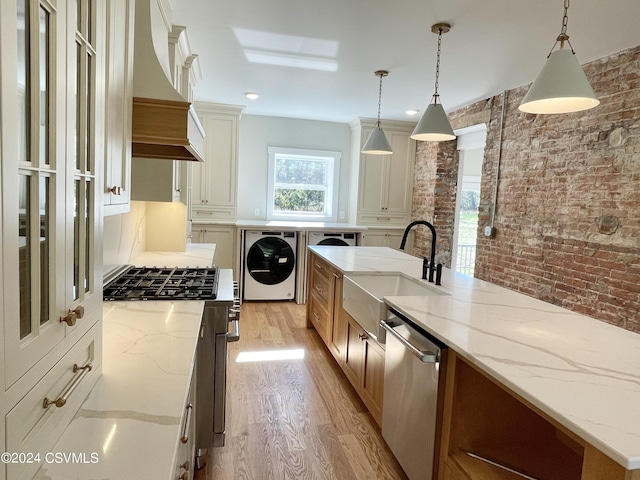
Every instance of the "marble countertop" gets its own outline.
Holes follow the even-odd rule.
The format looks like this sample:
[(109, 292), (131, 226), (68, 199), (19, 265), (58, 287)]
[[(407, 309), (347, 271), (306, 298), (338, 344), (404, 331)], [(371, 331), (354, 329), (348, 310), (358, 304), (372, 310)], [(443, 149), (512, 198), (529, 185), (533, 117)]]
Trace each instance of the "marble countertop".
[(352, 232), (359, 232), (367, 230), (367, 226), (361, 226), (347, 223), (329, 222), (320, 222), (284, 221), (249, 220), (248, 220), (238, 220), (235, 225), (240, 228), (261, 228), (278, 229), (298, 231), (329, 231)]
[[(103, 308), (103, 374), (53, 449), (57, 452), (78, 452), (97, 453), (98, 463), (74, 464), (44, 464), (34, 478), (38, 480), (101, 479), (172, 480), (174, 453), (178, 446), (183, 414), (189, 388), (200, 324), (204, 305), (203, 301), (133, 301), (129, 302), (105, 302)], [(147, 252), (134, 259), (134, 265), (191, 266), (211, 266), (215, 246), (206, 244), (188, 245), (185, 253), (163, 252)]]
[[(449, 295), (422, 297), (385, 297), (386, 303), (441, 340), (469, 362), (477, 366), (561, 424), (609, 456), (628, 470), (640, 469), (640, 335), (495, 285), (459, 274), (444, 268), (440, 289)], [(347, 274), (358, 272), (401, 272), (416, 278), (421, 277), (422, 261), (403, 252), (383, 247), (346, 247), (314, 246), (309, 248)]]

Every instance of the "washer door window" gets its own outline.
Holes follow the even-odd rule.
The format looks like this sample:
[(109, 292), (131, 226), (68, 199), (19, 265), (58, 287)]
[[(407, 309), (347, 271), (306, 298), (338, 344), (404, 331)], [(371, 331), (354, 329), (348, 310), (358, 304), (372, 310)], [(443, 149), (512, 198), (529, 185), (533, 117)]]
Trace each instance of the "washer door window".
[(276, 237), (265, 237), (255, 242), (250, 248), (247, 255), (247, 268), (252, 278), (261, 284), (270, 285), (274, 285), (283, 282), (292, 274), (295, 264), (295, 259), (294, 252), (290, 245), (285, 241)]
[(348, 246), (348, 243), (341, 239), (337, 238), (326, 238), (317, 243), (320, 245), (341, 246)]

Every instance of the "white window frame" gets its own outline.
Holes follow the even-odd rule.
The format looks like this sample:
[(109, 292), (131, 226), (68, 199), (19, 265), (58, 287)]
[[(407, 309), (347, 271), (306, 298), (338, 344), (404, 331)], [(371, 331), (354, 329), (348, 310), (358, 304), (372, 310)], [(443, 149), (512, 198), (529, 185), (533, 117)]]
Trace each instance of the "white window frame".
[[(267, 203), (267, 220), (315, 221), (336, 222), (337, 213), (341, 152), (304, 149), (295, 148), (275, 147), (269, 146), (268, 151), (268, 180)], [(323, 160), (327, 162), (327, 180), (325, 200), (325, 210), (321, 213), (303, 213), (297, 212), (285, 213), (274, 210), (274, 193), (277, 186), (275, 179), (275, 168), (276, 158), (282, 156), (313, 160)]]

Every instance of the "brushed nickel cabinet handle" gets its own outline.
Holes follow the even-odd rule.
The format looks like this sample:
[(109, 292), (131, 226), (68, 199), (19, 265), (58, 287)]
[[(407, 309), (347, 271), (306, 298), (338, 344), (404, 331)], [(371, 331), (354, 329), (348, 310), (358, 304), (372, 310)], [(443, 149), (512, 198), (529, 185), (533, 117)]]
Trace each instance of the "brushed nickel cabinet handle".
[(66, 390), (55, 400), (49, 400), (46, 396), (43, 402), (43, 408), (46, 409), (50, 406), (54, 405), (59, 408), (65, 405), (69, 397), (74, 391), (82, 380), (92, 369), (92, 364), (88, 363), (87, 365), (80, 367), (74, 363), (72, 371), (76, 373), (81, 370), (81, 373), (75, 377)]
[(184, 424), (183, 427), (182, 435), (180, 439), (181, 443), (185, 444), (189, 441), (188, 430), (190, 422), (190, 419), (191, 413), (193, 409), (193, 404), (188, 404), (186, 408), (187, 411)]
[(315, 263), (315, 267), (320, 270), (323, 270), (323, 266), (320, 264), (316, 262)]
[(121, 187), (117, 186), (114, 186), (107, 190), (111, 193), (115, 195), (121, 195)]
[(321, 294), (323, 293), (323, 289), (320, 287), (316, 285), (315, 287), (314, 285), (315, 290), (319, 293)]

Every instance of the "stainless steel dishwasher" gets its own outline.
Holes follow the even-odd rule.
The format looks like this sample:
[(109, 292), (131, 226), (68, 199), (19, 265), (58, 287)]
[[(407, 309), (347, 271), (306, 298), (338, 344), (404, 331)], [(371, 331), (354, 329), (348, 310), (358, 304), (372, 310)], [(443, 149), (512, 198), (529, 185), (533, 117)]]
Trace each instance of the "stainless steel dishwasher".
[(382, 428), (382, 435), (410, 480), (432, 480), (434, 471), (434, 456), (439, 449), (436, 443), (437, 426), (438, 394), (441, 360), (446, 352), (446, 347), (435, 340), (420, 332), (394, 311), (396, 317), (379, 323), (387, 333), (386, 340)]

